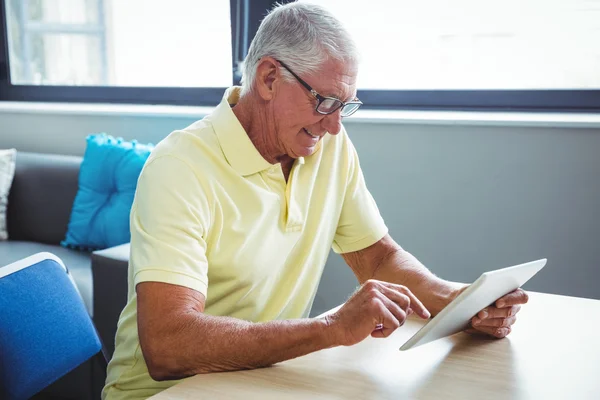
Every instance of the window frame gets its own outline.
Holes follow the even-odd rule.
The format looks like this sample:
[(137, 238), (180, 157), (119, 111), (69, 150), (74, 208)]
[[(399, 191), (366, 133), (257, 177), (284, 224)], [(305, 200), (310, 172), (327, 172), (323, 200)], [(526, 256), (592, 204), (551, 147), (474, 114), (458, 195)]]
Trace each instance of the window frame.
[(579, 90), (422, 90), (391, 91), (375, 90), (358, 90), (359, 97), (364, 104), (363, 108), (376, 109), (409, 110), (472, 111), (529, 112), (571, 112), (596, 113), (600, 112), (600, 90), (589, 90), (581, 89)]
[[(550, 90), (367, 90), (359, 89), (358, 93), (365, 109), (491, 111), (552, 112), (600, 112), (600, 88), (596, 89)], [(89, 103), (121, 103), (214, 106), (221, 100), (225, 88), (137, 87), (61, 86), (13, 85), (10, 81), (10, 74), (5, 0), (0, 0), (0, 101), (78, 102)], [(239, 84), (241, 75), (239, 67), (246, 55), (250, 42), (266, 12), (277, 3), (271, 0), (230, 0), (231, 11), (232, 53), (232, 76), (234, 84)], [(283, 0), (278, 3), (287, 3), (292, 0)]]

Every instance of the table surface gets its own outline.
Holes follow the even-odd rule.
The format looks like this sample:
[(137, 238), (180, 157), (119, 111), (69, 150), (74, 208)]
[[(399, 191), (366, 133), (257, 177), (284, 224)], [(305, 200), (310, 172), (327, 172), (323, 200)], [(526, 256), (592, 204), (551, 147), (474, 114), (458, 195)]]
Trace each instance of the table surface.
[(511, 334), (503, 340), (486, 339), (461, 333), (406, 351), (398, 351), (399, 347), (425, 323), (411, 316), (393, 335), (385, 339), (368, 338), (357, 345), (323, 350), (264, 369), (199, 375), (187, 379), (151, 398), (157, 400), (211, 398), (246, 399), (250, 398), (271, 399), (394, 399), (400, 398), (425, 399), (600, 399), (600, 346), (598, 342), (600, 326), (600, 301), (530, 292), (530, 302), (520, 310), (517, 322)]

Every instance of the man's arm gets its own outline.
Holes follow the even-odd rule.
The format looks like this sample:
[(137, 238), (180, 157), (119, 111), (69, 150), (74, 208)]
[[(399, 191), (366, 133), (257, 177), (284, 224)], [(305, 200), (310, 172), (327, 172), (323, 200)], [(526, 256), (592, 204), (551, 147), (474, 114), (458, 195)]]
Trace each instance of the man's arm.
[[(262, 323), (254, 323), (230, 317), (204, 315), (205, 298), (200, 292), (181, 286), (157, 282), (143, 282), (136, 285), (138, 320), (138, 332), (142, 351), (151, 377), (156, 380), (179, 379), (201, 373), (247, 369), (267, 366), (329, 347), (355, 344), (372, 334), (377, 337), (387, 337), (404, 322), (409, 305), (413, 311), (424, 318), (428, 317), (427, 311), (419, 301), (408, 289), (389, 283), (371, 281), (364, 284), (346, 303), (338, 312), (324, 318), (274, 321)], [(383, 329), (373, 333), (379, 324), (383, 325)]]
[(327, 325), (325, 318), (284, 321), (277, 321), (261, 324), (228, 317), (214, 317), (203, 313), (205, 300), (202, 294), (194, 290), (180, 286), (157, 282), (144, 282), (137, 285), (136, 289), (138, 300), (138, 325), (140, 342), (150, 375), (156, 380), (180, 379), (184, 377), (202, 373), (245, 369), (266, 366), (335, 345), (332, 335), (326, 333)]
[[(470, 285), (448, 281), (439, 278), (432, 273), (412, 255), (401, 248), (390, 236), (386, 236), (373, 245), (357, 252), (342, 254), (345, 260), (352, 269), (361, 283), (369, 278), (404, 285), (421, 300), (434, 316)], [(493, 304), (480, 311), (471, 321), (472, 329), (467, 329), (468, 333), (481, 333), (499, 338), (504, 337), (510, 333), (522, 304), (528, 303), (528, 295), (520, 288), (500, 298)]]
[(375, 244), (359, 251), (341, 254), (351, 268), (361, 284), (369, 279), (374, 279), (404, 285), (422, 301), (425, 306), (434, 316), (438, 313), (468, 285), (460, 283), (443, 280), (433, 274), (411, 254), (403, 249), (388, 234)]

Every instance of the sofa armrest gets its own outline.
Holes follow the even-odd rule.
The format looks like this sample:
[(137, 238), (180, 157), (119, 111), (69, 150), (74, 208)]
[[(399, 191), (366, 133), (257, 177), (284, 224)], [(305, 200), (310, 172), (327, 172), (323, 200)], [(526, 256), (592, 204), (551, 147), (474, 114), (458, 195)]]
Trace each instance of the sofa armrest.
[(119, 317), (127, 302), (128, 282), (128, 265), (130, 253), (130, 243), (92, 252), (91, 263), (93, 278), (93, 294), (94, 322), (110, 358), (113, 354), (115, 346), (115, 338)]

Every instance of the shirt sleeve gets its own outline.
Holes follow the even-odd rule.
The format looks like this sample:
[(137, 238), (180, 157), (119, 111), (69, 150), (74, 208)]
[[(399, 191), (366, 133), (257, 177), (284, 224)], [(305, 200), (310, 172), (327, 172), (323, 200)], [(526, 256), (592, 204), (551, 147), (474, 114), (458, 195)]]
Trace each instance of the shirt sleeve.
[(208, 270), (206, 236), (210, 221), (210, 216), (207, 197), (195, 172), (187, 163), (171, 155), (164, 155), (148, 161), (139, 178), (134, 202), (130, 216), (131, 234), (131, 266), (133, 270), (134, 287), (139, 283), (149, 281), (162, 282), (187, 287), (202, 293), (206, 298), (208, 282)]
[(348, 175), (347, 184), (341, 212), (333, 242), (333, 250), (337, 253), (346, 253), (361, 250), (376, 243), (388, 233), (388, 229), (370, 192), (368, 191), (360, 165), (358, 155), (347, 134), (344, 132), (346, 144), (346, 160)]

